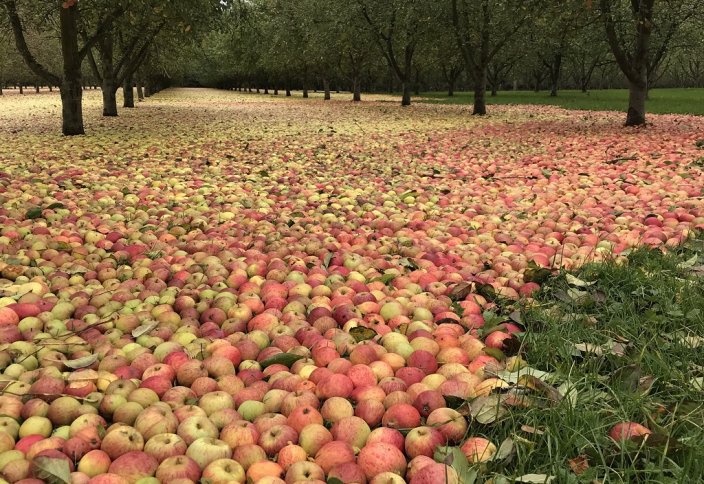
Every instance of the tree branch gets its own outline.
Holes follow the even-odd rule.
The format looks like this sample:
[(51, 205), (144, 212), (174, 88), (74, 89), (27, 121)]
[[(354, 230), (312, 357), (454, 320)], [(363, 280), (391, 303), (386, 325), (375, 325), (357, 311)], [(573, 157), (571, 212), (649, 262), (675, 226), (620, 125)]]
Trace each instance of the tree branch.
[(100, 40), (111, 27), (114, 21), (124, 14), (125, 11), (123, 7), (118, 7), (105, 17), (98, 27), (95, 33), (91, 37), (87, 37), (83, 46), (79, 51), (79, 58), (83, 59), (98, 40)]
[(21, 20), (18, 13), (15, 0), (2, 0), (7, 13), (10, 25), (12, 29), (17, 49), (29, 69), (38, 76), (44, 79), (51, 84), (60, 86), (62, 82), (62, 78), (51, 72), (44, 66), (38, 62), (31, 52), (26, 42), (22, 26)]

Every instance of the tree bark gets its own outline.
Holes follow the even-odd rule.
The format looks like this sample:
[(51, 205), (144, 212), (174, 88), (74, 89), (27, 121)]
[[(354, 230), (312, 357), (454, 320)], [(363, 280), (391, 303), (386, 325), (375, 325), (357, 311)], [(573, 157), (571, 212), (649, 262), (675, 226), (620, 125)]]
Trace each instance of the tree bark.
[(135, 108), (134, 99), (133, 81), (132, 76), (126, 76), (123, 85), (123, 107), (128, 108)]
[(82, 61), (78, 47), (78, 32), (77, 19), (78, 13), (76, 5), (66, 8), (60, 8), (61, 43), (63, 62), (63, 79), (61, 87), (62, 111), (62, 134), (69, 136), (85, 134), (82, 113), (82, 96), (81, 67)]
[(550, 97), (556, 97), (558, 93), (558, 88), (561, 71), (562, 57), (562, 53), (558, 51), (554, 56), (550, 71), (551, 77), (551, 88)]
[(24, 94), (22, 82), (21, 84), (20, 82), (19, 87), (19, 94)]
[(353, 102), (360, 102), (361, 100), (361, 83), (358, 76), (353, 77)]
[(102, 82), (103, 116), (110, 117), (118, 116), (117, 109), (117, 99), (116, 94), (117, 86), (114, 72), (113, 55), (113, 36), (110, 30), (99, 42), (99, 48), (102, 71)]
[(137, 89), (137, 96), (139, 101), (143, 101), (144, 99), (144, 94), (142, 82), (139, 78), (137, 81), (136, 91)]
[(277, 96), (279, 95), (279, 91), (278, 87), (275, 87), (273, 93), (276, 97)]
[(643, 82), (637, 83), (629, 82), (629, 103), (626, 121), (626, 126), (636, 126), (645, 124), (645, 107), (647, 96), (647, 84)]
[(401, 105), (404, 106), (410, 106), (411, 104), (411, 88), (408, 82), (404, 81), (402, 83), (402, 98)]
[(473, 115), (486, 115), (486, 98), (487, 76), (487, 67), (480, 68), (480, 72), (477, 72), (475, 76), (474, 97)]
[(323, 78), (324, 94), (324, 100), (330, 100), (331, 98), (330, 88), (330, 84), (327, 78)]

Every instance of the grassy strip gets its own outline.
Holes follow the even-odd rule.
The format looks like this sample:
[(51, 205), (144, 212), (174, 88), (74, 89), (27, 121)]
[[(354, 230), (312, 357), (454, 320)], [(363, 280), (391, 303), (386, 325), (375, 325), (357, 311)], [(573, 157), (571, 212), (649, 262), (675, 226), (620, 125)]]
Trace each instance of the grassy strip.
[[(494, 97), (487, 95), (487, 104), (528, 104), (560, 106), (567, 109), (586, 110), (598, 110), (625, 111), (628, 99), (628, 91), (624, 89), (610, 89), (608, 90), (594, 90), (587, 93), (576, 90), (563, 90), (559, 92), (557, 97), (550, 97), (548, 92), (542, 91), (537, 93), (530, 91), (501, 91)], [(704, 115), (704, 88), (673, 88), (671, 89), (653, 89), (650, 93), (650, 99), (647, 103), (648, 112), (659, 114), (687, 114)], [(429, 102), (447, 104), (473, 104), (473, 94), (468, 92), (457, 93), (452, 97), (448, 97), (446, 93), (436, 92), (422, 93), (423, 102)]]
[[(704, 240), (693, 239), (685, 246), (666, 254), (656, 250), (640, 249), (630, 254), (625, 264), (608, 263), (586, 266), (573, 275), (561, 274), (545, 283), (535, 306), (523, 310), (522, 319), (527, 329), (523, 339), (524, 358), (535, 368), (552, 374), (552, 384), (569, 384), (570, 390), (562, 400), (523, 408), (514, 406), (503, 420), (484, 426), (473, 423), (470, 433), (484, 436), (497, 443), (512, 438), (517, 452), (513, 460), (487, 469), (494, 482), (514, 482), (503, 477), (542, 473), (560, 483), (600, 482), (617, 483), (687, 483), (704, 482), (704, 361)], [(644, 441), (616, 444), (607, 434), (615, 423), (634, 420), (655, 432)]]

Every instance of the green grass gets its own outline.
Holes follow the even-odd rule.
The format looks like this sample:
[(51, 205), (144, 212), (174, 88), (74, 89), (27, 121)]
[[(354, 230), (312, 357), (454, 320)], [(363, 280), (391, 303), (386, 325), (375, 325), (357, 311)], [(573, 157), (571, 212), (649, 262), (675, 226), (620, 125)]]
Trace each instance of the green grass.
[[(567, 109), (590, 110), (604, 110), (625, 111), (628, 98), (628, 91), (624, 89), (612, 89), (610, 90), (593, 90), (587, 93), (576, 90), (564, 90), (559, 92), (557, 97), (550, 97), (549, 92), (543, 91), (537, 93), (529, 91), (500, 91), (497, 96), (491, 97), (487, 92), (487, 104), (530, 104), (559, 106)], [(704, 88), (682, 89), (653, 89), (650, 94), (650, 99), (647, 103), (648, 112), (659, 114), (687, 114), (704, 115)], [(473, 94), (465, 92), (456, 93), (454, 97), (448, 97), (446, 93), (433, 92), (421, 94), (425, 98), (430, 98), (426, 101), (448, 104), (473, 104)]]
[[(480, 476), (492, 475), (495, 482), (514, 482), (503, 478), (533, 473), (555, 476), (555, 483), (603, 482), (608, 483), (704, 483), (704, 387), (704, 317), (704, 240), (693, 239), (685, 246), (667, 254), (647, 249), (640, 249), (630, 254), (626, 263), (609, 263), (586, 266), (575, 274), (576, 280), (562, 272), (545, 283), (533, 306), (518, 311), (526, 330), (522, 342), (522, 356), (532, 368), (551, 373), (546, 379), (553, 387), (562, 384), (571, 390), (561, 399), (550, 399), (548, 390), (530, 392), (534, 402), (527, 408), (512, 406), (504, 419), (488, 425), (471, 424), (469, 434), (485, 436), (497, 444), (508, 438), (513, 439), (516, 453), (512, 460), (491, 464)], [(643, 442), (618, 445), (607, 436), (611, 426), (622, 421), (635, 421), (648, 427), (655, 433)], [(587, 460), (589, 467), (579, 475), (574, 473), (568, 461), (579, 457)], [(503, 311), (514, 311), (516, 307), (505, 307)], [(577, 345), (589, 344), (597, 350)]]

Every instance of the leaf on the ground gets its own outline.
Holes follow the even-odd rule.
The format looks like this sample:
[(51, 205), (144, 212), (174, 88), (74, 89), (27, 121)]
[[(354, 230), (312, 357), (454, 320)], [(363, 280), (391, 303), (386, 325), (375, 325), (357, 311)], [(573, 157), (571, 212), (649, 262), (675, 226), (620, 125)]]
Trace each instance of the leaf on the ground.
[(391, 281), (392, 281), (398, 276), (395, 274), (390, 273), (392, 274), (385, 274), (381, 276), (375, 278), (370, 282), (374, 282), (378, 281), (381, 282), (385, 285), (389, 285)]
[(677, 264), (677, 268), (682, 269), (688, 269), (693, 267), (697, 264), (698, 260), (698, 254), (696, 254), (691, 257), (685, 261), (681, 262)]
[(497, 299), (497, 295), (496, 291), (492, 285), (486, 284), (476, 283), (476, 292), (483, 297), (489, 301), (493, 302)]
[(520, 427), (522, 431), (530, 434), (543, 435), (545, 432), (543, 430), (527, 425), (523, 425)]
[(158, 322), (154, 321), (155, 322), (143, 324), (134, 329), (131, 333), (134, 338), (137, 338), (145, 334), (149, 333), (158, 326)]
[(555, 404), (561, 401), (563, 397), (557, 389), (540, 379), (532, 375), (521, 375), (518, 380), (517, 385), (528, 388), (535, 391), (545, 397), (550, 402)]
[(68, 461), (64, 459), (47, 457), (48, 456), (38, 456), (33, 459), (31, 467), (34, 477), (40, 479), (49, 484), (69, 484), (71, 481), (71, 473)]
[(577, 387), (570, 382), (565, 382), (557, 387), (557, 391), (562, 395), (563, 399), (569, 403), (572, 408), (576, 407), (578, 400), (579, 393), (578, 395)]
[(502, 361), (505, 360), (506, 356), (503, 352), (503, 351), (497, 348), (493, 348), (485, 347), (483, 350), (485, 354), (494, 358), (498, 360), (498, 361)]
[(354, 338), (356, 342), (360, 342), (369, 340), (373, 339), (377, 335), (376, 331), (371, 328), (359, 326), (350, 329), (349, 332)]
[(326, 482), (326, 484), (344, 484), (344, 482), (337, 478), (333, 477), (330, 477)]
[(512, 460), (516, 453), (515, 445), (513, 439), (509, 437), (504, 440), (500, 445), (496, 453), (493, 458), (494, 461), (503, 461), (504, 463), (508, 463)]
[(594, 281), (590, 282), (584, 281), (570, 274), (566, 274), (566, 279), (567, 283), (573, 286), (578, 287), (587, 287), (592, 285), (595, 283)]
[(478, 397), (471, 401), (469, 405), (471, 415), (478, 423), (485, 424), (490, 424), (504, 417), (509, 412), (503, 403), (503, 399), (501, 395), (492, 394), (486, 397)]
[(262, 370), (272, 365), (277, 364), (281, 364), (286, 366), (290, 368), (292, 364), (301, 359), (305, 356), (291, 353), (279, 353), (268, 358), (261, 362), (261, 366)]
[(65, 206), (64, 204), (59, 202), (56, 202), (51, 204), (46, 208), (52, 210), (65, 208)]
[(693, 389), (700, 391), (704, 391), (704, 377), (696, 377), (691, 380), (691, 385)]
[(640, 378), (638, 385), (637, 390), (641, 395), (645, 395), (649, 394), (657, 378), (651, 375), (647, 375)]
[(508, 383), (517, 384), (521, 376), (526, 375), (531, 375), (544, 381), (555, 377), (552, 373), (546, 372), (530, 367), (525, 367), (512, 372), (505, 370), (498, 371), (492, 373), (497, 377)]
[(524, 274), (524, 282), (531, 282), (539, 284), (542, 284), (548, 280), (552, 274), (552, 270), (538, 266), (533, 263), (532, 265), (529, 265)]
[(516, 478), (515, 482), (533, 484), (544, 484), (553, 482), (555, 480), (555, 476), (549, 476), (545, 474), (527, 474)]
[(465, 282), (461, 282), (454, 286), (452, 290), (450, 291), (449, 296), (452, 301), (461, 301), (465, 299), (468, 295), (472, 293), (472, 284)]
[(509, 315), (509, 319), (514, 322), (522, 326), (526, 325), (525, 324), (523, 320), (521, 311), (517, 310), (513, 310)]
[(40, 207), (32, 207), (26, 211), (25, 218), (30, 220), (40, 218), (42, 217), (42, 208)]
[(604, 352), (603, 348), (601, 346), (589, 343), (578, 343), (574, 344), (574, 348), (581, 353), (585, 353), (592, 354), (598, 356), (602, 356)]
[(76, 369), (84, 368), (90, 366), (98, 360), (99, 356), (96, 354), (92, 354), (83, 357), (71, 360), (63, 361), (63, 364), (69, 368)]
[(617, 369), (611, 376), (610, 380), (613, 385), (623, 390), (631, 392), (636, 392), (642, 375), (642, 370), (640, 366), (636, 364), (631, 364)]
[(572, 459), (568, 459), (568, 463), (572, 472), (578, 476), (584, 473), (589, 467), (588, 457), (582, 454)]
[(328, 268), (331, 261), (333, 257), (333, 253), (332, 252), (328, 252), (325, 256), (323, 260), (323, 266), (326, 270)]
[(457, 473), (459, 477), (459, 482), (466, 484), (472, 484), (476, 482), (477, 476), (477, 470), (470, 465), (466, 457), (459, 447), (441, 446), (436, 448), (433, 457), (435, 461), (452, 467)]

